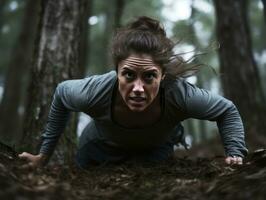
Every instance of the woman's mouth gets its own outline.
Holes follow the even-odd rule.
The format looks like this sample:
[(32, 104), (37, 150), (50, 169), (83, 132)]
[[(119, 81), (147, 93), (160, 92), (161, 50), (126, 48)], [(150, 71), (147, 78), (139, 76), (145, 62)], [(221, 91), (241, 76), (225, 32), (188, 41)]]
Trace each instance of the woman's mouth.
[(134, 102), (137, 103), (142, 103), (146, 101), (146, 98), (144, 97), (129, 97), (129, 100)]

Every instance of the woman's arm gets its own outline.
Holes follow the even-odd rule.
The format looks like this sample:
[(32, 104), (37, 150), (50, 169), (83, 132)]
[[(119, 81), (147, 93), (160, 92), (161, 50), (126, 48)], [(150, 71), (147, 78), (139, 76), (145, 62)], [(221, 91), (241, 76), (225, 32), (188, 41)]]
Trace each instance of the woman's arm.
[(217, 123), (224, 147), (226, 156), (227, 157), (226, 161), (228, 164), (235, 163), (241, 163), (243, 159), (239, 160), (235, 158), (241, 158), (247, 155), (248, 151), (245, 144), (244, 135), (244, 129), (242, 121), (238, 111), (235, 105), (229, 100), (219, 95), (214, 94), (206, 90), (198, 88), (197, 87), (186, 82), (184, 82), (186, 88), (185, 91), (185, 103), (187, 115), (189, 117), (207, 120), (216, 121)]
[(47, 123), (42, 135), (42, 144), (38, 155), (35, 156), (30, 154), (25, 154), (21, 156), (24, 157), (29, 161), (33, 160), (33, 163), (40, 163), (39, 160), (48, 160), (55, 148), (59, 138), (63, 132), (67, 123), (69, 116), (71, 111), (78, 112), (85, 112), (89, 114), (94, 114), (96, 109), (104, 103), (101, 102), (110, 96), (105, 93), (111, 92), (112, 85), (113, 85), (116, 79), (116, 73), (114, 71), (101, 75), (97, 75), (82, 79), (65, 81), (59, 84), (56, 89), (54, 95), (53, 99), (48, 116)]
[(83, 111), (87, 108), (89, 108), (88, 103), (90, 103), (88, 97), (90, 94), (90, 88), (89, 84), (92, 80), (88, 78), (87, 79), (73, 80), (66, 81), (59, 84), (56, 89), (53, 98), (48, 116), (47, 122), (41, 137), (42, 139), (42, 144), (38, 155), (34, 155), (25, 152), (19, 155), (21, 157), (28, 161), (30, 167), (35, 167), (42, 166), (47, 163), (55, 148), (57, 143), (60, 136), (63, 132), (67, 123), (71, 111), (77, 111), (75, 112)]
[(64, 81), (57, 86), (50, 109), (48, 116), (48, 120), (42, 135), (42, 144), (40, 150), (40, 154), (51, 155), (54, 150), (59, 138), (63, 132), (65, 128), (69, 118), (71, 111), (78, 112), (86, 112), (90, 108), (91, 104), (91, 98), (93, 97), (92, 92), (94, 88), (93, 85), (93, 77), (84, 79)]

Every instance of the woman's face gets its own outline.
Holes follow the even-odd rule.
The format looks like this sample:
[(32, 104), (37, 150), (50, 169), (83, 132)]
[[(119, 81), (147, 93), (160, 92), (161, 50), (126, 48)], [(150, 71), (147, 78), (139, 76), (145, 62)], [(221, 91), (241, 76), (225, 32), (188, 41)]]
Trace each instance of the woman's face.
[(124, 101), (130, 110), (136, 112), (140, 112), (145, 110), (154, 100), (158, 94), (161, 80), (163, 79), (162, 69), (156, 64), (152, 60), (151, 56), (144, 54), (139, 55), (137, 54), (132, 54), (126, 59), (122, 61), (118, 64), (118, 88), (121, 96)]

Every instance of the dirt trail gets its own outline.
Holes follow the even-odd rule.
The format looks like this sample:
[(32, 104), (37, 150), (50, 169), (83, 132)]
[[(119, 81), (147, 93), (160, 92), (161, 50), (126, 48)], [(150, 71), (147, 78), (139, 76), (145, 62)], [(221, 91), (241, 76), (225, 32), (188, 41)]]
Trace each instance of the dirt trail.
[(240, 166), (226, 166), (223, 161), (223, 157), (203, 158), (184, 158), (176, 157), (166, 162), (154, 165), (148, 164), (142, 164), (131, 162), (120, 165), (106, 166), (95, 166), (85, 171), (79, 170), (73, 167), (51, 165), (44, 169), (33, 172), (23, 171), (20, 167), (23, 161), (17, 160), (15, 154), (0, 151), (0, 199), (5, 200), (36, 199), (36, 200), (51, 199), (73, 199), (77, 200), (88, 199), (129, 199), (127, 200), (139, 199), (143, 200), (150, 199), (160, 200), (181, 199), (240, 199), (256, 200), (257, 199), (266, 199), (266, 149), (261, 149), (260, 151), (251, 153), (247, 158), (244, 165)]

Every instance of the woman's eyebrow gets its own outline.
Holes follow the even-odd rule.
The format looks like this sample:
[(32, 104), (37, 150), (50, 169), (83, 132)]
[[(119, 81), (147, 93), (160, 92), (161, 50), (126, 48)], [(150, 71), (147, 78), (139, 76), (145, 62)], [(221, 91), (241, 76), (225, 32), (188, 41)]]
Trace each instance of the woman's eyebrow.
[(131, 66), (126, 65), (122, 67), (122, 70), (133, 71), (135, 70), (130, 67)]
[(148, 69), (143, 72), (147, 73), (158, 73), (158, 70), (156, 69)]

